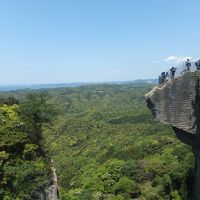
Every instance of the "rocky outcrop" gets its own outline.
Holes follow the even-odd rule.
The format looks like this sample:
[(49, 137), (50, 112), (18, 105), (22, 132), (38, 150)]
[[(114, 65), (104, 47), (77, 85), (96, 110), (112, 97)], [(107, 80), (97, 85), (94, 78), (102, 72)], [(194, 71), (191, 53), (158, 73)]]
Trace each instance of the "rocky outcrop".
[(195, 110), (194, 103), (195, 105), (196, 91), (196, 87), (197, 81), (200, 76), (200, 72), (186, 72), (181, 76), (173, 80), (171, 80), (162, 85), (155, 87), (147, 94), (146, 94), (148, 106), (152, 111), (154, 116), (163, 123), (169, 124), (174, 126), (178, 128), (194, 134), (196, 130), (195, 123), (196, 118), (194, 114)]
[(51, 166), (52, 178), (51, 178), (52, 180), (50, 185), (44, 190), (43, 194), (41, 194), (41, 200), (59, 200), (59, 190), (57, 177), (56, 170), (53, 159), (51, 159)]
[(157, 86), (152, 89), (146, 96), (147, 100), (147, 105), (156, 119), (163, 123), (171, 125), (178, 138), (183, 142), (188, 145), (192, 146), (193, 151), (195, 158), (195, 170), (196, 174), (195, 179), (195, 193), (194, 200), (200, 200), (200, 71), (196, 71), (194, 72), (186, 72), (174, 80), (170, 80), (162, 85)]

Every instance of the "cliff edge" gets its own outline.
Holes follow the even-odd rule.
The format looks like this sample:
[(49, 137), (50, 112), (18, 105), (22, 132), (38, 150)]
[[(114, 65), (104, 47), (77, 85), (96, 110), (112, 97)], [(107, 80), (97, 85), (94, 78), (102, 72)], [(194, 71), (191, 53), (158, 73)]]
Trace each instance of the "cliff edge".
[(194, 72), (187, 71), (182, 74), (178, 77), (173, 80), (168, 80), (168, 81), (153, 88), (150, 92), (146, 94), (148, 108), (150, 109), (154, 117), (159, 121), (163, 123), (171, 125), (177, 137), (183, 142), (191, 146), (194, 154), (195, 160), (195, 177), (194, 200), (200, 200), (200, 71), (198, 70)]
[(161, 85), (154, 87), (150, 92), (146, 94), (147, 101), (147, 105), (156, 119), (163, 123), (168, 124), (183, 130), (192, 134), (195, 134), (196, 130), (196, 119), (195, 112), (196, 96), (198, 80), (200, 77), (200, 71), (194, 72), (186, 72), (182, 75), (173, 80), (170, 80)]

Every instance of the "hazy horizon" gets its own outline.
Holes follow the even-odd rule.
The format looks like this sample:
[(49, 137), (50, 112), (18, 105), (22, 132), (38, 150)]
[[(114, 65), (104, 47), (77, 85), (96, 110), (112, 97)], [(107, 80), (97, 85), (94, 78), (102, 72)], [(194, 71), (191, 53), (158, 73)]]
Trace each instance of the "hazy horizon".
[(138, 80), (120, 81), (95, 82), (78, 82), (60, 83), (49, 83), (31, 84), (0, 84), (0, 92), (13, 91), (18, 90), (31, 89), (29, 90), (46, 89), (56, 88), (65, 87), (76, 87), (90, 85), (111, 84), (120, 84), (135, 83), (140, 82), (156, 83), (157, 81), (157, 79), (138, 79)]
[(14, 85), (12, 86), (19, 85), (55, 85), (70, 84), (74, 84), (81, 83), (85, 84), (90, 83), (107, 83), (128, 82), (141, 81), (154, 80), (158, 80), (158, 78), (148, 78), (150, 79), (146, 78), (148, 79), (138, 79), (128, 80), (124, 80), (108, 81), (110, 80), (106, 81), (86, 81), (70, 82), (60, 82), (50, 83), (52, 82), (46, 83), (41, 83), (43, 82), (39, 83), (15, 83), (1, 84), (0, 82), (0, 86), (8, 86), (12, 85), (10, 86)]

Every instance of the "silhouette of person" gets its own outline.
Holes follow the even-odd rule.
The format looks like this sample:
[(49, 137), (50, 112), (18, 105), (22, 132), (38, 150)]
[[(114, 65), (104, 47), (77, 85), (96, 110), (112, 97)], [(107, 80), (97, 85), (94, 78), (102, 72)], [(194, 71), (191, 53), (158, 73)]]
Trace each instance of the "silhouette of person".
[(176, 69), (177, 68), (173, 67), (170, 69), (171, 73), (171, 79), (174, 79), (176, 71)]
[(162, 84), (162, 78), (163, 77), (159, 76), (159, 84)]
[(197, 62), (195, 62), (196, 70), (200, 70), (200, 60), (199, 58)]
[(161, 79), (162, 81), (160, 82), (164, 83), (166, 78), (166, 76), (165, 72), (162, 72), (161, 75)]
[(188, 71), (190, 71), (191, 63), (189, 59), (188, 58), (185, 64)]

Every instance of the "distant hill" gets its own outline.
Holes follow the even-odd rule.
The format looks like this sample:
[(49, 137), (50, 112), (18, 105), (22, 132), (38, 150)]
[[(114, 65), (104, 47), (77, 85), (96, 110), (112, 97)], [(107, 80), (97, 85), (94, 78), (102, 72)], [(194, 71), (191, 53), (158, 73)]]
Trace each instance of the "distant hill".
[(157, 83), (157, 79), (139, 79), (137, 80), (129, 81), (125, 81), (107, 82), (83, 82), (67, 83), (49, 84), (32, 84), (10, 85), (0, 85), (0, 91), (11, 91), (24, 89), (28, 89), (32, 90), (39, 89), (58, 88), (63, 87), (77, 87), (85, 85), (103, 84), (120, 84), (137, 83), (148, 83), (155, 84)]
[(88, 84), (86, 83), (80, 83), (76, 82), (78, 83), (74, 83), (58, 84), (34, 84), (30, 85), (26, 84), (20, 85), (0, 85), (0, 91), (11, 91), (15, 90), (28, 89), (32, 90), (39, 89), (44, 89), (42, 88), (46, 89), (51, 88), (68, 87), (76, 87), (81, 86), (85, 84)]

